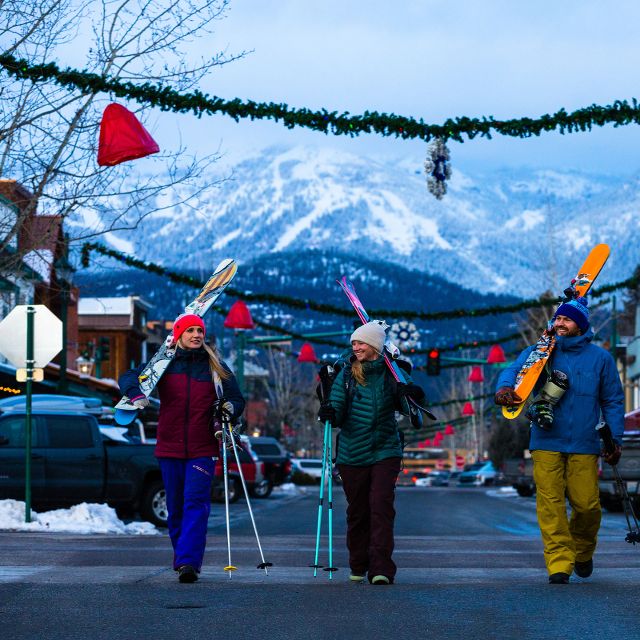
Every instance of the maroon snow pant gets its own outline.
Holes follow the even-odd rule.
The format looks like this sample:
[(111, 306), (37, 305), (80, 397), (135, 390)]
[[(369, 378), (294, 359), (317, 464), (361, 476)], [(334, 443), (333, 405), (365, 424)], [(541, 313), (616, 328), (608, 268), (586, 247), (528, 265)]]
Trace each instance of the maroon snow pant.
[(392, 457), (368, 466), (338, 465), (348, 505), (347, 510), (347, 543), (351, 573), (358, 575), (368, 575), (369, 581), (376, 575), (385, 575), (392, 583), (396, 572), (396, 566), (391, 557), (394, 547), (393, 531), (395, 514), (394, 503), (396, 482), (400, 470), (401, 458)]

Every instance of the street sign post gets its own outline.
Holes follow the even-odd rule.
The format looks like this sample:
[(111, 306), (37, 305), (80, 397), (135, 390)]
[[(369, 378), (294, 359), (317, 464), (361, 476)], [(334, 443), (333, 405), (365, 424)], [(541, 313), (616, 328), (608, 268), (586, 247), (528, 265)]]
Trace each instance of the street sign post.
[(32, 385), (36, 368), (41, 369), (59, 352), (62, 346), (62, 323), (45, 305), (18, 305), (0, 323), (0, 352), (17, 368), (24, 369), (26, 386), (25, 451), (25, 522), (31, 522), (31, 455), (32, 433)]

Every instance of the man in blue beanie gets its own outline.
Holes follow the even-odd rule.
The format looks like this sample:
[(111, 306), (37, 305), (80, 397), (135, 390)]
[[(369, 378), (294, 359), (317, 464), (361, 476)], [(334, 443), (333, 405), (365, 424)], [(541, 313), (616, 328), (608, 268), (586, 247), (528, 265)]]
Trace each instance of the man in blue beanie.
[[(526, 415), (531, 419), (530, 448), (534, 464), (534, 475), (538, 521), (544, 545), (544, 555), (550, 584), (568, 584), (572, 572), (583, 578), (589, 577), (593, 570), (593, 559), (601, 518), (598, 483), (598, 456), (602, 455), (608, 464), (617, 464), (621, 454), (620, 444), (624, 426), (624, 394), (615, 362), (607, 351), (591, 343), (594, 334), (590, 328), (588, 304), (584, 297), (564, 302), (557, 310), (550, 331), (556, 335), (556, 344), (546, 368), (547, 376), (542, 376), (534, 392), (534, 399)], [(516, 375), (535, 346), (530, 346), (499, 376), (495, 401), (499, 405), (513, 404)], [(602, 452), (596, 427), (602, 419), (609, 424), (617, 446), (615, 453), (608, 455)], [(567, 518), (565, 496), (569, 499), (572, 509), (571, 518)]]

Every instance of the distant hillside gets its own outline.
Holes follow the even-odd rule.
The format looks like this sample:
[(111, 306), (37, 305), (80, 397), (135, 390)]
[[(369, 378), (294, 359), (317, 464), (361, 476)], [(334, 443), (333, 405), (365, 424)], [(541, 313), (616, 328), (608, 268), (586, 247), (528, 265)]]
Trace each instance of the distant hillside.
[[(350, 310), (350, 305), (335, 281), (344, 274), (352, 280), (364, 305), (371, 309), (440, 311), (456, 308), (474, 308), (514, 303), (514, 296), (482, 295), (440, 277), (409, 269), (387, 262), (350, 256), (336, 251), (309, 250), (277, 253), (262, 256), (240, 266), (232, 286), (238, 290), (255, 293), (278, 294), (330, 304)], [(172, 319), (196, 293), (193, 289), (173, 284), (162, 278), (139, 270), (120, 269), (113, 262), (114, 270), (93, 270), (76, 276), (83, 297), (139, 294), (155, 305), (149, 317)], [(511, 317), (497, 319), (490, 317), (433, 322), (416, 321), (424, 346), (441, 345), (492, 335), (503, 335), (510, 330), (505, 323), (511, 322)], [(355, 315), (344, 317), (299, 310), (276, 304), (254, 304), (250, 307), (255, 318), (290, 329), (298, 333), (339, 330), (352, 326)], [(220, 305), (227, 310), (234, 299), (224, 295)], [(220, 316), (212, 315), (210, 321), (213, 328), (221, 324)], [(204, 280), (208, 274), (189, 273)]]

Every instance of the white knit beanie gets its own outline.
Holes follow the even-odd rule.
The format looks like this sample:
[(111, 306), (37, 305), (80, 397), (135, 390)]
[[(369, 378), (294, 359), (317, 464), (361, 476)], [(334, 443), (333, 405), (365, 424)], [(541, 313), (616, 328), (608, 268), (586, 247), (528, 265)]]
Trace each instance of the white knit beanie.
[(374, 348), (378, 353), (382, 353), (386, 335), (384, 328), (378, 322), (369, 322), (357, 328), (352, 334), (350, 340), (352, 342), (356, 340), (367, 344)]

